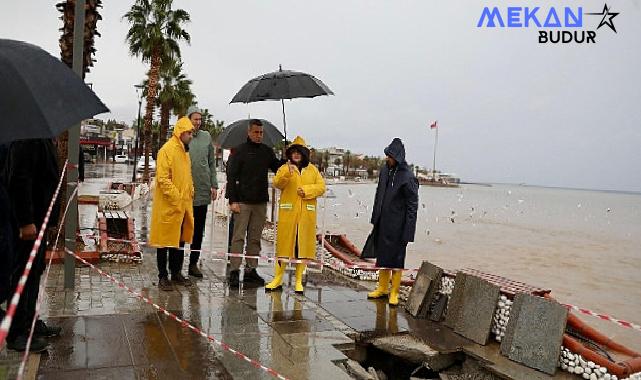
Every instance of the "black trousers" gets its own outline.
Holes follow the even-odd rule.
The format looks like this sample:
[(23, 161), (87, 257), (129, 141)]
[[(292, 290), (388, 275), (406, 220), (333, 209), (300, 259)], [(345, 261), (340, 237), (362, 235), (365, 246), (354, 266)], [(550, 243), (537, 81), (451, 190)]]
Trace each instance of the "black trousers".
[(202, 241), (204, 236), (206, 219), (208, 209), (208, 205), (204, 205), (200, 206), (193, 206), (194, 218), (194, 233), (192, 242), (191, 246), (190, 261), (190, 265), (197, 265), (200, 255), (200, 251), (202, 246)]
[(184, 257), (184, 251), (176, 248), (166, 247), (162, 248), (157, 248), (157, 263), (159, 274), (159, 279), (168, 277), (167, 263), (169, 260), (169, 271), (171, 272), (172, 276), (180, 273), (182, 269)]
[[(39, 290), (41, 277), (45, 267), (45, 260), (46, 244), (44, 241), (37, 253), (30, 273), (24, 287), (7, 339), (12, 340), (21, 335), (27, 335), (34, 317)], [(16, 250), (15, 265), (11, 282), (11, 288), (13, 292), (16, 288), (27, 263), (34, 241), (27, 241), (19, 240), (16, 245)]]

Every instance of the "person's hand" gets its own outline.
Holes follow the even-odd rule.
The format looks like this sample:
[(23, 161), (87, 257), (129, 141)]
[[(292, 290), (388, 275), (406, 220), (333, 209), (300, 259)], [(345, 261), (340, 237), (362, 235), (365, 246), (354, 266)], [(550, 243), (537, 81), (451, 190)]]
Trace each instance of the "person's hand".
[(20, 227), (19, 232), (19, 238), (22, 240), (35, 240), (37, 237), (37, 232), (35, 224), (32, 223), (24, 226)]
[(299, 187), (297, 190), (297, 192), (299, 196), (304, 198), (305, 197), (305, 193), (303, 189), (304, 188)]
[(217, 193), (218, 189), (212, 187), (211, 190), (211, 197), (212, 201), (215, 201), (217, 198)]
[(288, 166), (290, 175), (291, 174), (292, 174), (298, 170), (298, 168), (290, 161), (287, 162)]
[(240, 213), (240, 203), (234, 202), (235, 203), (230, 203), (229, 207), (232, 212), (235, 213)]

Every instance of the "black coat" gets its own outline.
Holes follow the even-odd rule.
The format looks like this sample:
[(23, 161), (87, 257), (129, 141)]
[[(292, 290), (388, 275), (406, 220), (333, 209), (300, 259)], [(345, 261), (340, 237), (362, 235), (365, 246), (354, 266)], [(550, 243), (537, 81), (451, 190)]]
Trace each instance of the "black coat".
[(248, 141), (236, 147), (234, 153), (230, 156), (226, 171), (227, 179), (226, 197), (228, 198), (230, 203), (237, 202), (253, 204), (264, 203), (269, 201), (268, 185), (268, 169), (275, 173), (281, 165), (281, 160), (277, 159), (273, 150), (265, 144), (258, 144)]
[[(38, 231), (43, 221), (59, 181), (60, 174), (57, 162), (57, 152), (52, 140), (48, 139), (31, 139), (13, 142), (10, 148), (7, 187), (18, 228), (33, 223)], [(58, 217), (58, 206), (53, 209), (50, 219), (50, 225), (56, 224)]]
[(373, 229), (363, 250), (363, 257), (377, 259), (376, 265), (380, 267), (393, 268), (403, 268), (405, 263), (406, 249), (407, 243), (414, 241), (416, 227), (418, 203), (418, 181), (406, 164), (404, 147), (399, 139), (394, 139), (391, 145), (384, 152), (396, 160), (397, 164), (391, 168), (385, 165), (380, 168), (379, 179), (373, 207), (371, 221)]
[(14, 250), (15, 249), (14, 242), (16, 238), (12, 210), (10, 206), (10, 199), (5, 187), (6, 181), (4, 169), (8, 158), (9, 149), (8, 144), (0, 144), (0, 303), (5, 302), (10, 295), (11, 297), (10, 284), (11, 276), (13, 268)]

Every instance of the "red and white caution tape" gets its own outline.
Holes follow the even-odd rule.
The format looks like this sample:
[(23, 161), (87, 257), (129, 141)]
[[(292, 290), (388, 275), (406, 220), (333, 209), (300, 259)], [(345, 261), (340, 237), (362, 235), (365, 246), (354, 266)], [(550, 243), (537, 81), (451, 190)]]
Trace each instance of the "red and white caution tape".
[(34, 262), (36, 256), (42, 243), (47, 226), (55, 203), (64, 178), (67, 167), (67, 160), (64, 166), (55, 192), (52, 198), (43, 222), (40, 227), (39, 232), (29, 256), (27, 263), (16, 288), (15, 292), (12, 297), (6, 314), (0, 325), (0, 349), (3, 347), (9, 330), (13, 321), (14, 316), (27, 280)]
[(102, 276), (107, 278), (113, 283), (156, 309), (177, 322), (183, 327), (189, 329), (195, 333), (219, 346), (224, 350), (231, 353), (238, 358), (247, 362), (256, 368), (260, 369), (276, 378), (283, 380), (287, 380), (287, 378), (273, 369), (266, 366), (235, 349), (225, 343), (206, 333), (185, 320), (180, 318), (154, 302), (149, 298), (134, 290), (112, 276), (84, 259), (73, 252), (65, 248), (65, 252), (97, 272)]
[[(44, 298), (46, 284), (49, 276), (51, 265), (54, 255), (50, 255), (49, 261), (48, 261), (44, 278), (40, 282), (40, 286), (34, 316), (32, 320), (30, 331), (26, 346), (17, 376), (17, 380), (21, 380), (23, 377), (29, 355), (32, 340), (35, 329), (35, 324), (39, 317), (40, 313), (41, 304)], [(66, 215), (71, 203), (71, 202), (78, 191), (77, 185), (72, 194), (70, 195), (62, 216), (62, 220), (66, 220)], [(62, 229), (58, 229), (55, 241), (53, 247), (57, 248), (59, 239)]]
[(633, 323), (615, 318), (614, 317), (598, 313), (591, 310), (568, 304), (561, 304), (571, 310), (573, 310), (582, 314), (592, 316), (598, 318), (602, 320), (609, 321), (617, 324), (623, 327), (630, 328), (641, 332), (641, 326)]
[[(329, 266), (322, 261), (311, 259), (293, 259), (262, 255), (253, 256), (246, 254), (214, 251), (204, 249), (198, 250), (190, 249), (184, 248), (174, 248), (183, 251), (197, 252), (219, 256), (221, 260), (227, 257), (236, 257), (250, 259), (257, 259), (272, 262), (276, 260), (281, 262), (296, 263), (303, 263), (320, 266)], [(359, 269), (371, 271), (386, 270), (399, 270), (399, 268), (378, 267), (373, 264), (362, 265), (358, 264), (349, 264), (342, 262), (339, 266), (339, 268), (350, 269)], [(124, 239), (112, 238), (107, 238), (108, 241), (124, 243), (136, 243), (142, 246), (152, 247), (146, 242), (136, 241)], [(411, 269), (401, 269), (406, 272), (418, 272), (419, 268), (413, 268)], [(82, 235), (86, 237), (95, 237), (95, 235)], [(335, 269), (335, 265), (330, 267)]]

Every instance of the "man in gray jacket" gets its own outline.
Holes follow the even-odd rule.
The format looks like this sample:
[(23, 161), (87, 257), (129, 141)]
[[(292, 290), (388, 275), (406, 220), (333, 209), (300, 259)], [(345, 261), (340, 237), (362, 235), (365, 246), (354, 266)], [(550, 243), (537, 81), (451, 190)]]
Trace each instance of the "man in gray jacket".
[(205, 222), (209, 204), (216, 199), (217, 195), (218, 185), (216, 174), (215, 157), (215, 151), (213, 145), (211, 136), (207, 130), (200, 130), (202, 122), (202, 113), (200, 109), (193, 106), (188, 109), (188, 116), (194, 127), (193, 138), (189, 145), (189, 152), (192, 168), (192, 174), (195, 192), (193, 201), (194, 219), (194, 234), (191, 249), (188, 274), (195, 277), (202, 278), (203, 276), (197, 265), (199, 259), (205, 227)]

